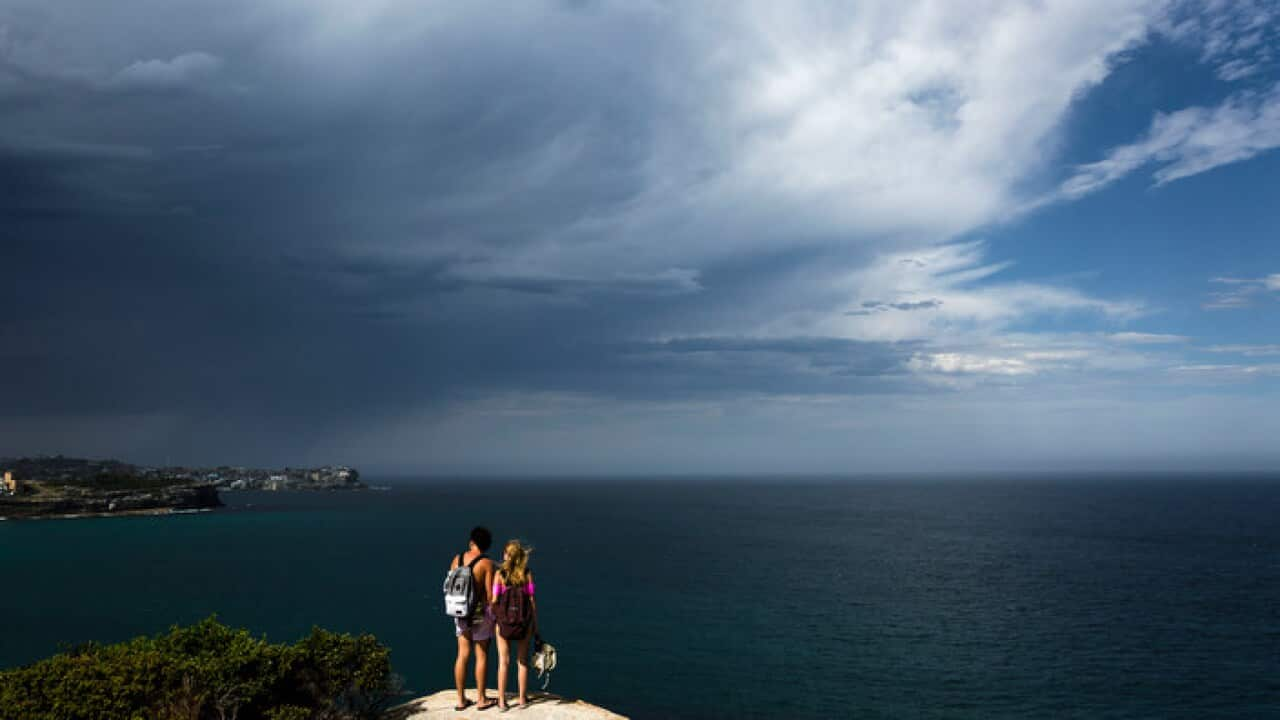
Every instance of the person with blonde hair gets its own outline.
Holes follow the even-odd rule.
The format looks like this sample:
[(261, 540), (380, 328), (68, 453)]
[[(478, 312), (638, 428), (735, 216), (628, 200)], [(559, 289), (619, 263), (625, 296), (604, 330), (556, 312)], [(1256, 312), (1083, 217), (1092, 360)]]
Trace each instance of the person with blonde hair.
[(517, 650), (516, 658), (518, 665), (518, 705), (526, 705), (528, 701), (529, 644), (537, 629), (537, 610), (534, 598), (535, 590), (533, 575), (527, 563), (532, 550), (514, 538), (506, 544), (502, 564), (497, 568), (490, 598), (497, 623), (497, 644), (499, 653), (498, 674), (498, 705), (503, 710), (507, 710), (506, 688), (509, 670), (511, 645), (515, 643)]

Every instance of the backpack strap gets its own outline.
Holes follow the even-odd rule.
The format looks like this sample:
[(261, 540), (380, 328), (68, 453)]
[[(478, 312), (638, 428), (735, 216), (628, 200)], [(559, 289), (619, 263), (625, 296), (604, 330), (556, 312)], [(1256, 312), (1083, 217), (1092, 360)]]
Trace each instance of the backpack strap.
[[(473, 570), (475, 565), (480, 561), (487, 558), (484, 554), (485, 553), (481, 553), (471, 560), (467, 565), (469, 570)], [(461, 554), (458, 559), (461, 560)]]

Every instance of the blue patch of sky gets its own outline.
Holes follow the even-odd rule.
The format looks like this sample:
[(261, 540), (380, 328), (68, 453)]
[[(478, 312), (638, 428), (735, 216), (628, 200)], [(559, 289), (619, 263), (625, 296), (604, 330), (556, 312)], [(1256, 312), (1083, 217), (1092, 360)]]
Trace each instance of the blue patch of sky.
[(1146, 132), (1156, 112), (1171, 113), (1190, 106), (1216, 104), (1236, 89), (1217, 78), (1212, 67), (1201, 62), (1199, 49), (1154, 36), (1151, 41), (1114, 59), (1109, 73), (1102, 82), (1078, 98), (1064, 121), (1060, 147), (1061, 163), (1066, 167), (1100, 160), (1108, 148), (1131, 142)]
[[(1122, 329), (1186, 334), (1211, 342), (1276, 342), (1280, 304), (1274, 295), (1258, 298), (1252, 307), (1233, 310), (1207, 310), (1202, 307), (1211, 292), (1224, 289), (1208, 282), (1212, 276), (1260, 277), (1280, 271), (1280, 244), (1276, 243), (1280, 211), (1274, 188), (1280, 185), (1280, 153), (1272, 151), (1155, 188), (1151, 167), (1142, 168), (1103, 190), (1078, 200), (1046, 207), (1017, 222), (981, 231), (996, 260), (1014, 259), (1015, 264), (998, 276), (1003, 280), (1059, 280), (1094, 295), (1110, 299), (1138, 298), (1158, 310)], [(1158, 40), (1127, 57), (1102, 84), (1080, 99), (1065, 126), (1059, 166), (1066, 175), (1074, 165), (1101, 160), (1109, 149), (1143, 138), (1156, 112), (1172, 112), (1194, 106), (1213, 106), (1245, 85), (1223, 82), (1187, 47)], [(1037, 318), (1027, 329), (1082, 330), (1099, 328), (1097, 318), (1071, 316)], [(1252, 85), (1274, 83), (1274, 78), (1254, 79)]]

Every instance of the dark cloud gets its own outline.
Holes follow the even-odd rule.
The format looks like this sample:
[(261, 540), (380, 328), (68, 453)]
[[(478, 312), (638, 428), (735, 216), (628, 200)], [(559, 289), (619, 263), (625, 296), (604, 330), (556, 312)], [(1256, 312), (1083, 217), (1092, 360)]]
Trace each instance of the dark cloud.
[[(633, 344), (650, 317), (678, 312), (703, 293), (699, 272), (690, 268), (544, 269), (499, 262), (553, 228), (568, 227), (623, 206), (642, 191), (651, 140), (652, 79), (636, 71), (655, 50), (627, 22), (594, 15), (590, 4), (565, 7), (592, 25), (557, 49), (534, 42), (540, 30), (519, 18), (491, 23), (486, 48), (468, 33), (424, 28), (414, 43), (326, 47), (329, 37), (285, 12), (262, 24), (210, 22), (203, 4), (187, 16), (161, 4), (149, 3), (113, 14), (87, 4), (68, 17), (36, 5), (6, 14), (5, 78), (0, 98), (9, 114), (0, 136), (0, 217), (6, 218), (0, 260), (8, 277), (3, 310), (3, 415), (33, 424), (41, 418), (167, 415), (256, 426), (261, 419), (305, 437), (334, 417), (349, 422), (442, 406), (494, 390), (592, 392), (616, 396), (703, 394), (746, 383), (721, 367), (712, 374)], [(59, 33), (83, 24), (102, 37), (131, 37), (123, 50), (67, 56)], [(146, 13), (168, 31), (163, 37), (140, 29)], [(470, 21), (441, 14), (438, 21), (474, 28)], [(610, 50), (587, 64), (580, 57), (595, 48)], [(550, 14), (534, 22), (578, 22)], [(61, 447), (74, 453), (78, 438), (67, 436)]]
[(217, 73), (223, 63), (221, 59), (208, 53), (197, 51), (183, 54), (168, 60), (154, 59), (136, 61), (113, 75), (103, 86), (107, 90), (121, 92), (158, 92), (178, 90), (191, 87), (205, 81)]
[(886, 302), (875, 300), (861, 302), (861, 310), (847, 311), (844, 315), (853, 316), (865, 316), (889, 310), (907, 311), (926, 310), (940, 307), (943, 303), (938, 299), (928, 299), (919, 301)]
[[(585, 394), (627, 402), (687, 401), (747, 394), (867, 394), (902, 389), (910, 345), (817, 338), (762, 339), (724, 334), (755, 308), (779, 312), (838, 302), (819, 289), (784, 288), (779, 278), (824, 264), (832, 251), (799, 239), (786, 248), (670, 263), (659, 250), (666, 245), (731, 242), (769, 214), (765, 206), (717, 209), (718, 216), (693, 216), (679, 204), (721, 171), (718, 143), (686, 144), (678, 116), (704, 99), (672, 97), (662, 68), (680, 67), (665, 14), (579, 2), (410, 14), (402, 27), (372, 7), (349, 18), (358, 33), (317, 26), (333, 18), (276, 5), (197, 3), (187, 9), (149, 0), (115, 10), (94, 3), (36, 4), (0, 11), (0, 106), (6, 114), (0, 129), (0, 264), (5, 270), (0, 318), (1, 417), (44, 429), (51, 449), (74, 452), (87, 435), (60, 432), (58, 418), (179, 417), (211, 438), (185, 446), (201, 454), (268, 434), (285, 455), (334, 425), (359, 428), (381, 419), (461, 404), (496, 392)], [(657, 184), (673, 206), (651, 202)]]
[[(864, 112), (837, 112), (821, 124), (767, 109), (743, 119), (740, 92), (768, 79), (752, 62), (760, 48), (737, 40), (753, 23), (718, 26), (718, 11), (699, 10), (680, 27), (670, 6), (587, 1), (446, 4), (313, 2), (12, 0), (0, 14), (0, 455), (103, 447), (176, 448), (193, 458), (237, 457), (277, 465), (320, 443), (505, 394), (587, 396), (616, 404), (709, 401), (747, 397), (855, 397), (929, 391), (910, 381), (909, 362), (921, 345), (813, 336), (835, 331), (804, 322), (849, 306), (848, 271), (872, 255), (871, 241), (927, 243), (987, 216), (963, 195), (908, 214), (923, 202), (825, 150), (827, 135), (799, 138), (795, 157), (785, 140), (810, 126), (833, 127)], [(934, 310), (942, 301), (881, 290), (852, 315)], [(914, 98), (947, 116), (960, 99), (947, 86)], [(722, 34), (723, 48), (692, 37), (711, 29)], [(795, 317), (803, 321), (774, 333), (766, 321)], [(358, 443), (335, 461), (364, 462)], [(807, 44), (784, 32), (774, 50)], [(803, 172), (806, 162), (825, 166), (812, 179)], [(880, 138), (874, 123), (856, 137)]]
[[(4, 355), (6, 416), (180, 413), (191, 417), (254, 418), (314, 428), (334, 419), (372, 418), (458, 402), (485, 392), (584, 392), (625, 399), (689, 400), (721, 397), (728, 393), (878, 393), (890, 388), (910, 352), (909, 346), (822, 339), (689, 338), (660, 341), (633, 341), (634, 330), (653, 314), (673, 313), (696, 296), (661, 292), (579, 293), (580, 287), (545, 293), (489, 281), (471, 282), (451, 272), (448, 261), (395, 266), (369, 261), (306, 262), (291, 256), (222, 254), (217, 247), (192, 248), (173, 243), (163, 228), (120, 243), (72, 232), (60, 237), (45, 227), (42, 240), (6, 243), (5, 259), (14, 279), (6, 289), (6, 348), (26, 350)], [(99, 226), (108, 239), (132, 226), (127, 220)]]
[(921, 301), (909, 302), (888, 303), (888, 307), (898, 310), (906, 311), (936, 308), (942, 306), (942, 301), (935, 299)]
[(0, 145), (0, 216), (13, 222), (25, 219), (54, 218), (130, 213), (144, 209), (148, 185), (142, 176), (151, 154), (146, 148), (137, 146), (58, 142), (25, 142), (11, 140)]
[(896, 375), (904, 371), (903, 365), (917, 347), (918, 343), (878, 343), (835, 338), (784, 338), (778, 339), (701, 337), (676, 339), (634, 346), (636, 351), (643, 352), (712, 355), (726, 357), (743, 354), (778, 355), (799, 358), (813, 368), (821, 369), (843, 375), (859, 375), (871, 377)]

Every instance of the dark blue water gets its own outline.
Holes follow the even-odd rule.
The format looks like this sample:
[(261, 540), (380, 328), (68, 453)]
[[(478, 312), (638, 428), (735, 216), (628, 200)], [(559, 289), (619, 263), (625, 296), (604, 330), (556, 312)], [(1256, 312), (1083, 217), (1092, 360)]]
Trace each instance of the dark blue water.
[(539, 482), (398, 484), (393, 491), (356, 494), (227, 493), (231, 509), (197, 516), (0, 523), (0, 666), (27, 662), (56, 651), (60, 643), (116, 640), (216, 614), (279, 641), (296, 639), (315, 624), (337, 630), (373, 632), (393, 648), (393, 662), (414, 691), (436, 690), (451, 685), (452, 627), (440, 611), (439, 588), (448, 562), (476, 522), (532, 542), (544, 633), (562, 652), (552, 688), (638, 717), (1091, 718), (1280, 718), (1280, 478), (1099, 478), (1077, 479)]

